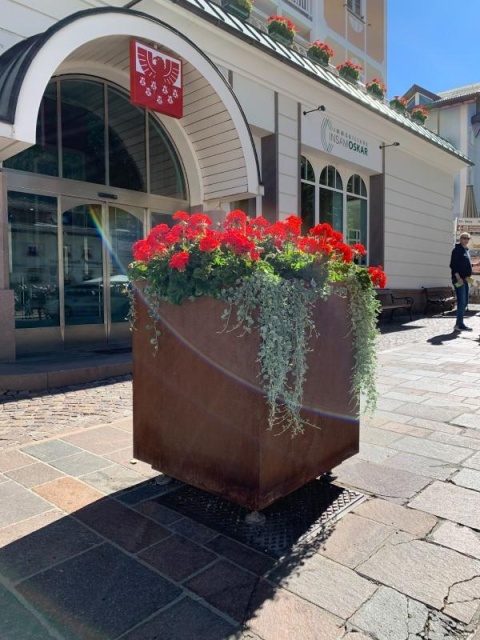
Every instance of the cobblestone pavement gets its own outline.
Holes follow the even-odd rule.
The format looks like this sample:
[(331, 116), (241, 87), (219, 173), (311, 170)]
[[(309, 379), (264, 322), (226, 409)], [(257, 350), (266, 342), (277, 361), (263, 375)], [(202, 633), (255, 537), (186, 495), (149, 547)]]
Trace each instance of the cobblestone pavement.
[[(132, 415), (132, 393), (131, 376), (123, 376), (102, 381), (50, 390), (46, 392), (8, 392), (0, 402), (0, 450), (51, 437), (83, 428), (100, 424), (107, 424)], [(448, 315), (444, 317), (419, 318), (405, 324), (395, 321), (382, 323), (378, 343), (378, 353), (401, 346), (408, 342), (417, 342), (450, 340), (454, 335), (452, 331), (455, 317)]]

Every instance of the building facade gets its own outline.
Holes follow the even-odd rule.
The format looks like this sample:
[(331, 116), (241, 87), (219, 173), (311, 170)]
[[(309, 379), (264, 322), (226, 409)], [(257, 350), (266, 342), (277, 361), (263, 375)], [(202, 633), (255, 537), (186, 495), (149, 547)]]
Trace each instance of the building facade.
[[(0, 340), (0, 360), (10, 361), (23, 354), (86, 344), (112, 344), (127, 337), (125, 284), (132, 243), (160, 221), (168, 221), (175, 210), (206, 211), (218, 220), (232, 207), (275, 220), (295, 213), (303, 216), (306, 227), (326, 220), (343, 232), (348, 241), (366, 245), (370, 264), (384, 264), (392, 288), (418, 292), (422, 286), (442, 285), (448, 277), (447, 255), (450, 251), (454, 176), (470, 162), (454, 146), (367, 93), (364, 86), (340, 78), (334, 68), (313, 63), (303, 54), (301, 34), (290, 48), (270, 38), (258, 12), (244, 23), (212, 0), (143, 0), (123, 6), (113, 0), (93, 9), (87, 0), (48, 5), (34, 1), (20, 3), (3, 0), (5, 20), (0, 31), (0, 196), (2, 223), (0, 230), (0, 306), (3, 330)], [(183, 63), (183, 117), (174, 118), (140, 107), (130, 101), (130, 48), (133, 40)], [(317, 3), (341, 11), (346, 25), (359, 10), (384, 9), (384, 2), (370, 0), (358, 3)], [(275, 9), (305, 15), (303, 2), (274, 2)], [(349, 50), (359, 54), (359, 43)]]
[(480, 82), (442, 92), (436, 93), (414, 84), (404, 95), (407, 100), (409, 109), (418, 104), (423, 105), (428, 109), (428, 117), (425, 126), (438, 135), (446, 139), (472, 161), (472, 165), (463, 167), (454, 180), (454, 201), (453, 212), (454, 218), (464, 217), (477, 218), (477, 204), (480, 200)]

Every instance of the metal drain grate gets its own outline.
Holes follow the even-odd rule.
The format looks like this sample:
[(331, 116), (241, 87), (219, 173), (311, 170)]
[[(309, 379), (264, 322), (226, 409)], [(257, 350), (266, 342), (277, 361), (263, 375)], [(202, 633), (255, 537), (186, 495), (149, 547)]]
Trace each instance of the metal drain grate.
[(247, 509), (224, 499), (187, 485), (158, 497), (155, 501), (160, 504), (176, 511), (218, 532), (277, 559), (295, 551), (297, 547), (323, 539), (323, 535), (330, 525), (349, 510), (365, 499), (364, 495), (336, 485), (323, 479), (317, 479), (278, 501), (261, 512), (267, 517), (264, 525), (250, 525), (245, 522), (245, 516), (249, 513)]

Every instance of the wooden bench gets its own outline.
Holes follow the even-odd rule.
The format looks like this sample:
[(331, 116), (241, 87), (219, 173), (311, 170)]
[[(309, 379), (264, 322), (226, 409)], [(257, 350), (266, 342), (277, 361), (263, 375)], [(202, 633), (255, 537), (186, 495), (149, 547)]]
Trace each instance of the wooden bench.
[(450, 286), (438, 287), (422, 287), (426, 297), (425, 316), (431, 308), (440, 308), (443, 316), (446, 311), (450, 311), (454, 309), (456, 302), (456, 295), (451, 284)]
[(390, 321), (393, 321), (394, 314), (396, 310), (402, 310), (408, 314), (411, 321), (413, 318), (414, 299), (408, 296), (395, 296), (390, 289), (377, 289), (376, 294), (381, 304), (381, 312), (390, 312), (389, 317)]

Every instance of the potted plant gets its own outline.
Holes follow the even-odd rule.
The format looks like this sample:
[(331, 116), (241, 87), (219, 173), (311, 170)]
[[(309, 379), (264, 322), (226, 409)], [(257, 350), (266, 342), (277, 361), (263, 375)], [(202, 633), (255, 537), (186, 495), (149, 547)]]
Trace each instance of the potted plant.
[(377, 98), (383, 100), (386, 92), (386, 86), (379, 78), (374, 78), (371, 82), (367, 82), (365, 86), (368, 93)]
[(307, 50), (307, 57), (314, 62), (321, 64), (325, 66), (328, 66), (330, 58), (334, 55), (333, 49), (326, 44), (318, 40), (316, 40), (310, 44)]
[(327, 223), (315, 226), (306, 237), (300, 235), (301, 219), (293, 216), (273, 224), (261, 217), (250, 220), (242, 211), (229, 212), (222, 229), (214, 229), (207, 215), (176, 212), (172, 229), (162, 223), (134, 245), (134, 260), (129, 271), (135, 303), (132, 307), (133, 339), (134, 456), (176, 478), (225, 497), (257, 511), (318, 476), (358, 451), (359, 392), (364, 391), (367, 407), (375, 405), (375, 338), (379, 305), (373, 286), (385, 286), (385, 276), (380, 268), (358, 266), (354, 259), (366, 252), (361, 245), (348, 246)]
[(404, 114), (406, 110), (407, 102), (406, 98), (399, 96), (394, 96), (390, 101), (389, 103), (392, 108), (398, 112)]
[(244, 21), (248, 19), (253, 8), (253, 0), (222, 0), (221, 6), (240, 19)]
[(360, 74), (363, 70), (363, 67), (351, 61), (346, 61), (336, 67), (340, 76), (347, 80), (355, 83), (359, 80)]
[(269, 35), (277, 41), (287, 46), (292, 44), (295, 34), (300, 31), (290, 19), (279, 15), (272, 15), (267, 20), (267, 26)]
[(411, 109), (409, 113), (410, 113), (411, 119), (420, 124), (424, 124), (428, 116), (428, 111), (422, 105), (417, 105)]

